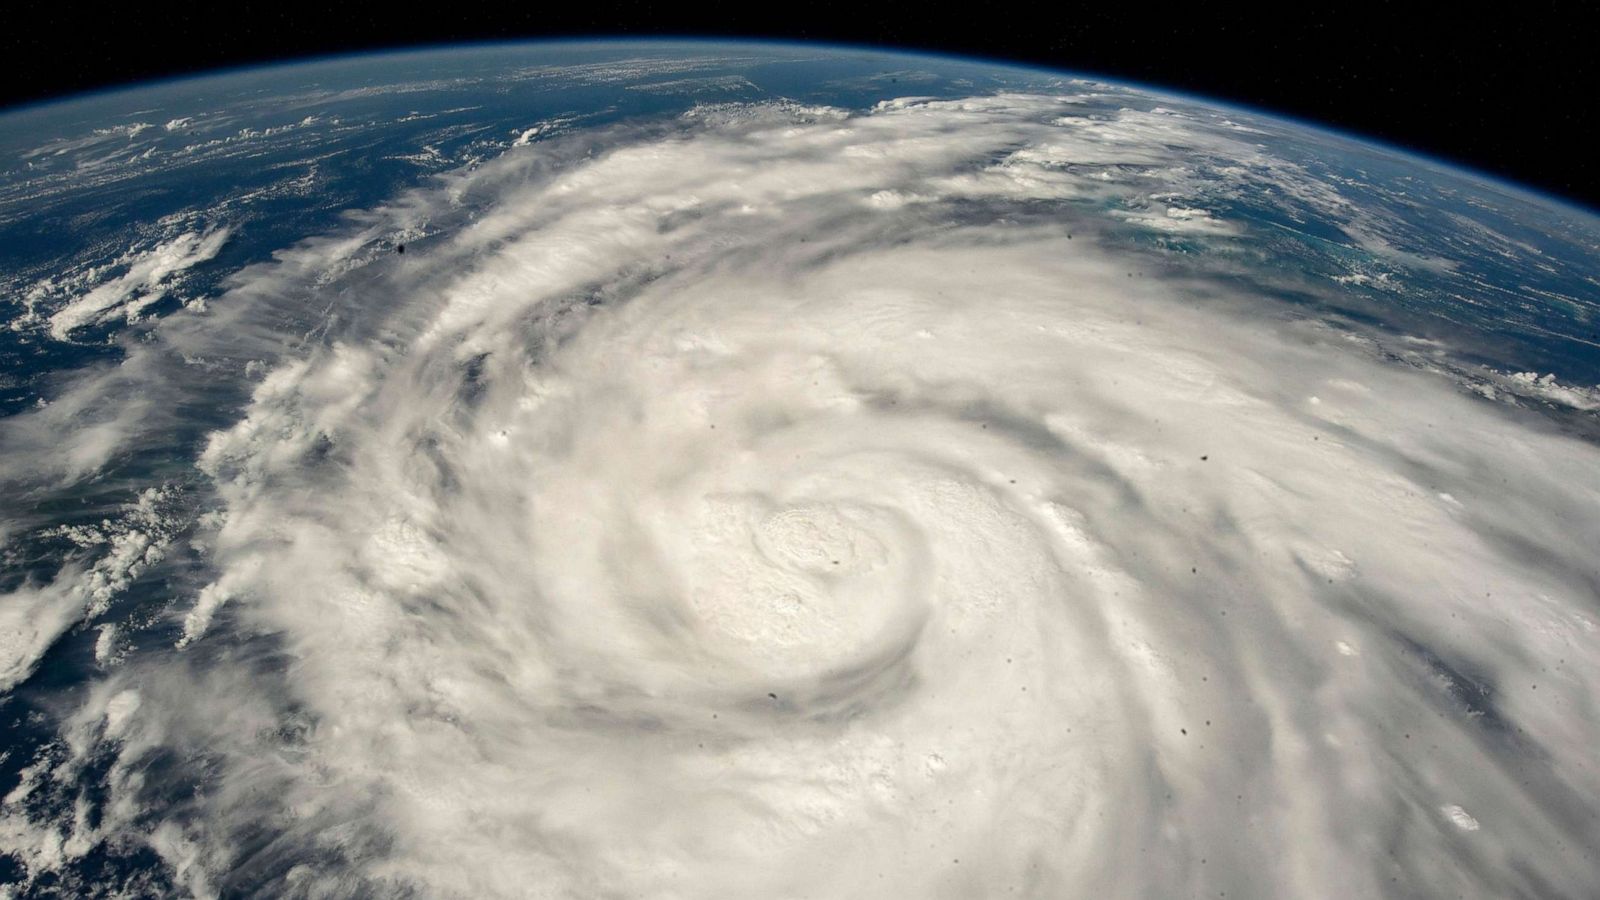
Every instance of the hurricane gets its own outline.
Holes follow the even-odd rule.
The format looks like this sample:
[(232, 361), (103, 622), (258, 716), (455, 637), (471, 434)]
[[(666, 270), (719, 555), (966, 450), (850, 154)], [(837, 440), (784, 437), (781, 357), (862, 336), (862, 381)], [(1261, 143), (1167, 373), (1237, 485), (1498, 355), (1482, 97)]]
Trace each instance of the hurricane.
[[(1348, 241), (1402, 276), (1462, 277), (1458, 258), (1405, 246), (1395, 219), (1267, 143), (1256, 121), (1065, 79), (1047, 86), (922, 97), (909, 92), (859, 108), (789, 99), (699, 102), (673, 114), (560, 129), (439, 173), (246, 265), (115, 342), (121, 356), (59, 378), (46, 401), (0, 420), (8, 564), (28, 538), (78, 548), (7, 583), (4, 687), (36, 683), (52, 646), (80, 634), (81, 686), (34, 689), (43, 737), (0, 807), (0, 840), (25, 890), (121, 886), (119, 896), (714, 897), (1590, 896), (1600, 879), (1600, 654), (1596, 651), (1600, 485), (1592, 391), (1456, 350), (1476, 344), (1314, 311), (1319, 298), (1386, 289), (1375, 268), (1325, 278), (1284, 263), (1265, 236), (1316, 225), (1254, 221), (1236, 210), (1261, 198), (1336, 219)], [(112, 312), (129, 322), (185, 268), (206, 265), (251, 225), (196, 218), (70, 305), (40, 306), (28, 328), (63, 339)], [(130, 586), (155, 580), (162, 600), (109, 616)], [(91, 493), (112, 513), (63, 525), (64, 505)]]

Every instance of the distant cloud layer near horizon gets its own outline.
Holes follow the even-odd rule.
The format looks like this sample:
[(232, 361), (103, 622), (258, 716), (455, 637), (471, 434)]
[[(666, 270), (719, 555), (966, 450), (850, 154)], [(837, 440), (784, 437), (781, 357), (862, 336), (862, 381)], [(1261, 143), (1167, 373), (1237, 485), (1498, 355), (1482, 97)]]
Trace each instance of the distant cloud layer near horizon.
[[(124, 653), (107, 637), (101, 677), (61, 713), (57, 746), (0, 805), (0, 844), (37, 884), (98, 846), (144, 846), (193, 895), (505, 897), (1044, 897), (1589, 896), (1600, 881), (1600, 656), (1595, 647), (1600, 448), (1533, 411), (1592, 412), (1594, 391), (1534, 373), (1446, 362), (1431, 346), (1305, 314), (1282, 300), (1420, 272), (1449, 278), (1457, 261), (1401, 247), (1392, 222), (1267, 148), (1254, 124), (1186, 109), (1110, 105), (1092, 84), (1054, 91), (890, 101), (860, 112), (789, 102), (702, 105), (679, 117), (582, 129), (449, 173), (233, 275), (219, 298), (170, 313), (120, 364), (81, 372), (52, 403), (0, 422), (0, 481), (43, 493), (92, 480), (111, 458), (154, 444), (198, 396), (234, 400), (188, 460), (204, 477), (206, 501), (179, 506), (156, 474), (123, 523), (80, 538), (106, 551), (5, 596), (0, 679), (16, 685), (59, 635), (96, 615), (97, 592), (171, 559), (176, 534), (190, 534), (190, 592), (164, 614), (174, 637), (160, 652)], [(1282, 270), (1213, 199), (1223, 184), (1325, 213), (1391, 268), (1305, 282)], [(219, 225), (156, 245), (35, 324), (64, 340), (85, 323), (138, 313), (137, 299), (217, 253), (233, 233)], [(78, 779), (92, 763), (106, 796), (71, 820), (29, 814), (26, 794)]]

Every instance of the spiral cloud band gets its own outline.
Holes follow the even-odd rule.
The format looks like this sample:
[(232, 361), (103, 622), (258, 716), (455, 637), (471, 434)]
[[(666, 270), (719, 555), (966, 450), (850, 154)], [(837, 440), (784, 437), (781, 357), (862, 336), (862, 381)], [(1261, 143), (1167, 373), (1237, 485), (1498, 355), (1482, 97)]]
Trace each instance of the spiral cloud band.
[[(1251, 275), (1240, 225), (1189, 200), (1200, 182), (1300, 184), (1305, 204), (1339, 205), (1252, 142), (1248, 127), (1156, 109), (1082, 117), (1079, 93), (895, 101), (861, 114), (784, 103), (702, 108), (675, 120), (576, 133), (464, 170), (236, 276), (224, 296), (164, 321), (158, 339), (76, 388), (73, 424), (46, 409), (9, 425), (7, 449), (61, 439), (76, 449), (11, 478), (68, 483), (157, 431), (185, 391), (240, 390), (240, 413), (201, 442), (195, 589), (168, 614), (181, 653), (126, 657), (67, 720), (57, 774), (114, 747), (102, 810), (62, 831), (6, 806), (5, 844), (41, 872), (97, 842), (143, 842), (195, 894), (722, 897), (1589, 896), (1600, 879), (1595, 547), (1600, 547), (1600, 454), (1592, 442), (1398, 357), (1374, 334), (1291, 313), (1271, 277)], [(57, 631), (93, 612), (64, 576), (32, 591)], [(108, 406), (131, 387), (145, 407)]]

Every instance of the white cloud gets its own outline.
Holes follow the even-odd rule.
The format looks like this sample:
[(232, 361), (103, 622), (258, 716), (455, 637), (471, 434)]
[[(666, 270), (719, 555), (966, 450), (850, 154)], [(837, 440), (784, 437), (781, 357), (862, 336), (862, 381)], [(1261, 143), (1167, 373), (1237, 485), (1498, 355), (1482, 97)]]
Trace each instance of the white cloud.
[(123, 272), (97, 285), (86, 293), (70, 300), (53, 312), (49, 318), (50, 333), (58, 340), (67, 340), (74, 330), (115, 318), (135, 318), (146, 307), (166, 295), (169, 279), (199, 263), (212, 259), (226, 242), (230, 232), (226, 227), (204, 232), (185, 233), (145, 251), (130, 254), (118, 263)]
[[(303, 893), (411, 890), (437, 896), (603, 895), (725, 897), (1020, 893), (1158, 897), (1201, 887), (1281, 896), (1412, 891), (1514, 893), (1531, 882), (1576, 895), (1594, 883), (1594, 861), (1547, 850), (1591, 826), (1559, 812), (1599, 793), (1589, 572), (1600, 533), (1600, 449), (1517, 420), (1439, 375), (1389, 363), (1225, 279), (1129, 277), (1146, 259), (1103, 235), (1132, 226), (1234, 243), (1240, 230), (1184, 192), (1195, 154), (1262, 155), (1230, 128), (1136, 110), (1085, 120), (1072, 97), (1006, 95), (957, 101), (903, 100), (855, 117), (789, 106), (701, 109), (669, 128), (563, 136), (442, 181), (238, 276), (209, 312), (177, 312), (161, 324), (162, 358), (141, 356), (122, 373), (161, 398), (195, 360), (262, 375), (237, 422), (211, 435), (198, 462), (220, 505), (202, 535), (211, 578), (171, 615), (185, 652), (131, 657), (110, 673), (74, 722), (78, 741), (114, 743), (121, 772), (161, 746), (206, 755), (204, 788), (169, 815), (159, 809), (176, 782), (118, 784), (123, 810), (91, 837), (147, 842), (197, 895), (218, 891), (239, 864), (282, 870)], [(1438, 826), (1443, 795), (1495, 823), (1495, 848), (1468, 847)], [(2, 838), (41, 870), (61, 864), (41, 826), (23, 815)], [(364, 248), (423, 221), (432, 239), (399, 262)], [(21, 623), (73, 622), (53, 586), (28, 600)], [(1350, 832), (1408, 834), (1405, 864)]]
[(174, 523), (163, 508), (171, 493), (163, 488), (149, 488), (115, 520), (104, 520), (98, 527), (73, 529), (67, 537), (92, 552), (104, 549), (87, 565), (76, 559), (66, 564), (49, 584), (25, 585), (0, 597), (0, 691), (8, 690), (30, 674), (42, 656), (63, 633), (83, 620), (102, 615), (132, 581), (163, 558), (171, 540)]
[(1547, 373), (1542, 376), (1534, 372), (1520, 372), (1507, 375), (1501, 382), (1502, 386), (1519, 393), (1578, 410), (1590, 411), (1600, 409), (1600, 386), (1594, 387), (1571, 386), (1560, 383), (1553, 374)]
[(1458, 805), (1450, 804), (1441, 807), (1442, 814), (1453, 824), (1462, 830), (1470, 832), (1478, 831), (1481, 823)]

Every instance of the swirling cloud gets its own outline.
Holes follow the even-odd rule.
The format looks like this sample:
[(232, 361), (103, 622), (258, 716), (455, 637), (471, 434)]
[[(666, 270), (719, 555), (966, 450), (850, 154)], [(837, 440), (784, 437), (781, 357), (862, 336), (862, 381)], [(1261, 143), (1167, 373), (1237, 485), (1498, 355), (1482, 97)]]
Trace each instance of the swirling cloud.
[[(240, 276), (212, 310), (173, 316), (160, 354), (259, 373), (238, 420), (212, 433), (198, 459), (217, 501), (202, 525), (209, 576), (179, 617), (181, 651), (132, 660), (98, 689), (72, 725), (82, 744), (116, 740), (116, 808), (82, 842), (140, 829), (193, 892), (416, 892), (430, 896), (1065, 896), (1582, 895), (1596, 883), (1595, 545), (1600, 544), (1600, 452), (1430, 373), (1391, 364), (1361, 336), (1285, 312), (1232, 258), (1241, 228), (1183, 197), (1195, 153), (1285, 174), (1246, 134), (1158, 111), (1077, 117), (1075, 96), (1002, 95), (958, 101), (895, 101), (863, 115), (791, 105), (712, 107), (670, 122), (587, 133), (508, 154)], [(1129, 228), (1209, 241), (1205, 261), (1143, 251)], [(405, 256), (368, 253), (379, 237), (412, 233)], [(10, 839), (49, 865), (43, 841), (16, 824)], [(176, 807), (165, 796), (196, 773), (204, 788)]]

